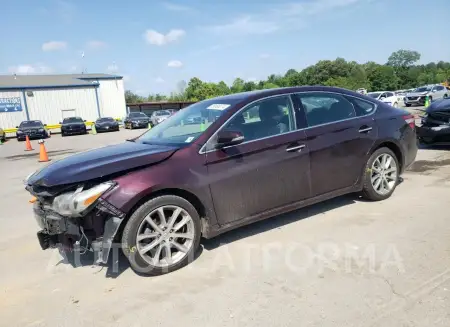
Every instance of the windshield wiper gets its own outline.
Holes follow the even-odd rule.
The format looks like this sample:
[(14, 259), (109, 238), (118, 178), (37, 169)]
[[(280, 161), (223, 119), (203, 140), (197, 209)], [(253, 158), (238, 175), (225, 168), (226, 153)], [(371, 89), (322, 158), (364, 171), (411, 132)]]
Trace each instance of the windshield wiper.
[(131, 142), (135, 142), (135, 139), (126, 139), (126, 141)]

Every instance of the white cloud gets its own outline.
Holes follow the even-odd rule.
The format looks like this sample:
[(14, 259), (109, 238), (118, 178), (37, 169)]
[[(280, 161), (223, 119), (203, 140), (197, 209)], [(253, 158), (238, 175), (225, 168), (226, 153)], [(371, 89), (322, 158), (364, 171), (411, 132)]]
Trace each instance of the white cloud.
[(163, 5), (166, 9), (173, 11), (190, 11), (193, 10), (189, 7), (182, 5), (174, 3), (168, 2), (164, 2)]
[(270, 58), (270, 54), (264, 53), (263, 53), (259, 55), (259, 58), (262, 59), (266, 59)]
[(92, 40), (88, 42), (87, 43), (87, 47), (90, 49), (95, 50), (104, 48), (108, 45), (105, 42), (96, 40)]
[(262, 34), (268, 34), (276, 31), (280, 28), (277, 23), (269, 20), (260, 20), (255, 18), (251, 16), (247, 16), (236, 19), (229, 23), (221, 25), (212, 26), (211, 29), (214, 32), (220, 34), (234, 34), (239, 35)]
[(165, 80), (163, 78), (159, 77), (158, 76), (155, 80), (155, 82), (161, 84), (161, 83), (165, 83)]
[(257, 13), (252, 13), (235, 18), (227, 23), (203, 27), (204, 30), (211, 31), (217, 34), (234, 37), (253, 35), (264, 35), (287, 29), (294, 30), (300, 29), (311, 23), (313, 17), (347, 7), (355, 6), (360, 3), (368, 3), (372, 0), (312, 0), (308, 1), (296, 2), (277, 4), (273, 5), (270, 10)]
[(144, 34), (144, 37), (147, 43), (154, 45), (161, 46), (171, 43), (176, 41), (185, 35), (186, 33), (184, 30), (180, 29), (171, 29), (167, 34), (163, 34), (158, 32), (154, 30), (146, 30)]
[(63, 50), (67, 48), (67, 42), (63, 41), (48, 41), (50, 42), (43, 43), (42, 46), (42, 50), (45, 51), (54, 51)]
[(41, 64), (37, 64), (33, 65), (29, 64), (21, 64), (23, 65), (11, 66), (7, 69), (9, 73), (22, 74), (48, 74), (53, 72), (53, 69), (45, 65)]
[(170, 67), (175, 68), (179, 68), (183, 66), (183, 63), (181, 61), (177, 60), (172, 60), (168, 62), (167, 66)]

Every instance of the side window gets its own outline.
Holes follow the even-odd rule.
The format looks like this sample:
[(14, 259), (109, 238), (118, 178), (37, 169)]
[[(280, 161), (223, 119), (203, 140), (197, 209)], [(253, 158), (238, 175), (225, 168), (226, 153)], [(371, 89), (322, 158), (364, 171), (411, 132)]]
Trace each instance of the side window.
[(294, 125), (293, 112), (290, 97), (288, 96), (281, 96), (279, 97), (271, 98), (262, 100), (243, 110), (233, 117), (231, 121), (228, 122), (224, 129), (241, 131), (244, 135), (245, 141), (249, 141), (281, 134), (294, 130)]
[(307, 122), (309, 127), (325, 124), (356, 117), (356, 112), (353, 104), (343, 96), (337, 94), (319, 92), (315, 93), (302, 93), (297, 95), (305, 111)]
[(386, 95), (387, 97), (391, 97), (394, 96), (394, 93), (390, 92), (387, 92)]
[(444, 90), (444, 87), (443, 86), (439, 86), (438, 85), (437, 90), (440, 91)]
[(353, 97), (346, 97), (354, 106), (356, 113), (357, 116), (363, 116), (371, 114), (375, 109), (376, 105), (370, 102), (366, 101)]

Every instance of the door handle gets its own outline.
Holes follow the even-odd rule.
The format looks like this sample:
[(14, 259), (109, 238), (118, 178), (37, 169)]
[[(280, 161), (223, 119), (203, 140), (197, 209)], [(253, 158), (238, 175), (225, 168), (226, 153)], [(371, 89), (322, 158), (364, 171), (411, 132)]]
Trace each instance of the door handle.
[(302, 145), (300, 145), (292, 147), (286, 149), (287, 152), (292, 152), (296, 151), (300, 152), (305, 146), (303, 143)]
[(374, 128), (370, 127), (362, 127), (359, 129), (359, 133), (365, 133), (370, 131)]

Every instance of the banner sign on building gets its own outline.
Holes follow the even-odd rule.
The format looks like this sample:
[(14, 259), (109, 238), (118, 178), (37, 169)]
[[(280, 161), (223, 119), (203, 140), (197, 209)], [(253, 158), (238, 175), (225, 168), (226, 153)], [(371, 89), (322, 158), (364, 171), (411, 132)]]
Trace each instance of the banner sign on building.
[(19, 97), (12, 97), (10, 98), (0, 98), (0, 113), (3, 112), (17, 112), (22, 111), (22, 107), (21, 98)]

